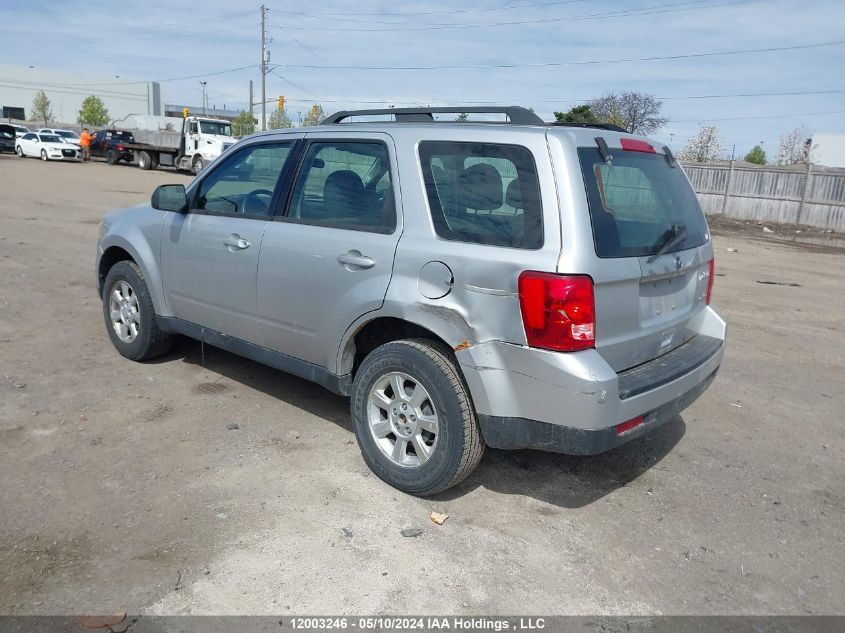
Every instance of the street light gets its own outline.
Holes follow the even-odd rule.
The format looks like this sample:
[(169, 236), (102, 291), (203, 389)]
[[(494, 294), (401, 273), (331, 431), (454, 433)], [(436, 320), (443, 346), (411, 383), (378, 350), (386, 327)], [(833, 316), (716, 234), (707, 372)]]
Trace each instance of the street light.
[(203, 95), (202, 100), (203, 115), (207, 114), (206, 113), (206, 88), (207, 82), (205, 81), (201, 81), (198, 83), (200, 83), (202, 87), (202, 91)]

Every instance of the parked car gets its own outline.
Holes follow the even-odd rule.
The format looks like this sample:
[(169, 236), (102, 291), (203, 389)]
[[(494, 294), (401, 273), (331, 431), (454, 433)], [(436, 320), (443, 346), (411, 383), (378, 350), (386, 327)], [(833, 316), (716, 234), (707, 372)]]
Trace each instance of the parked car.
[(11, 153), (15, 153), (15, 143), (16, 139), (15, 134), (15, 130), (13, 126), (5, 124), (0, 124), (0, 153), (6, 151)]
[[(691, 185), (669, 149), (610, 125), (548, 125), (527, 109), (458, 107), (353, 111), (334, 114), (317, 127), (251, 135), (227, 151), (188, 185), (160, 185), (148, 205), (108, 213), (102, 224), (97, 252), (96, 277), (108, 334), (119, 353), (138, 362), (166, 353), (172, 334), (186, 335), (300, 376), (350, 398), (354, 429), (364, 460), (381, 479), (410, 494), (429, 495), (462, 481), (478, 463), (486, 446), (591, 455), (606, 451), (661, 426), (694, 401), (712, 383), (722, 359), (727, 324), (710, 305), (715, 257), (705, 218)], [(435, 114), (505, 112), (509, 124), (440, 122)], [(395, 116), (395, 122), (341, 123), (357, 116)]]
[(134, 159), (133, 152), (122, 145), (125, 143), (134, 143), (134, 135), (130, 132), (115, 130), (100, 130), (94, 133), (94, 137), (90, 146), (90, 152), (92, 157), (104, 157), (109, 164), (115, 164), (122, 160), (129, 163), (133, 163)]
[(43, 128), (36, 131), (40, 134), (51, 134), (59, 137), (63, 142), (78, 146), (80, 142), (80, 135), (71, 130), (48, 128)]
[(14, 124), (10, 124), (15, 130), (15, 135), (17, 139), (31, 132), (26, 126)]
[(81, 151), (78, 146), (65, 144), (58, 136), (47, 134), (39, 134), (31, 132), (16, 140), (16, 152), (19, 157), (39, 157), (43, 160), (81, 160)]

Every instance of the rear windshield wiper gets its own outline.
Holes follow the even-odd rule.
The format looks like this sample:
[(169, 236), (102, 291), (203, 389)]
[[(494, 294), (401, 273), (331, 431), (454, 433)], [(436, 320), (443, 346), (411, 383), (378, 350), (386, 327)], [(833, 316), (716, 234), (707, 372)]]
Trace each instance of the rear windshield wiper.
[(683, 225), (672, 225), (671, 229), (668, 230), (665, 235), (664, 241), (655, 253), (648, 258), (647, 263), (652, 263), (659, 257), (670, 250), (674, 246), (680, 243), (687, 235), (687, 228)]

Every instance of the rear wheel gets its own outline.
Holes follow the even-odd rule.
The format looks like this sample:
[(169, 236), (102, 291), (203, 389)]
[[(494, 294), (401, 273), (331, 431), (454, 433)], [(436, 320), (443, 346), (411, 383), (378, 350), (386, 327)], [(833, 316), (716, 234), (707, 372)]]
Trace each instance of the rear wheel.
[(351, 409), (356, 434), (363, 457), (374, 473), (391, 486), (413, 495), (431, 495), (453, 486), (469, 475), (479, 463), (485, 448), (468, 390), (449, 349), (438, 343), (424, 339), (410, 339), (388, 343), (371, 352), (363, 361), (354, 379), (351, 397)]
[(105, 157), (108, 164), (112, 165), (116, 164), (117, 160), (117, 156), (113, 150), (109, 149), (106, 153)]
[(103, 287), (103, 312), (109, 336), (114, 346), (120, 354), (132, 360), (142, 361), (154, 358), (163, 354), (169, 349), (171, 341), (169, 334), (163, 331), (159, 326), (149, 291), (142, 270), (132, 261), (120, 261), (110, 269)]
[(16, 148), (16, 153), (19, 158), (25, 158), (25, 155), (21, 147), (21, 146), (18, 145)]
[(153, 162), (152, 157), (147, 151), (142, 151), (139, 155), (138, 162), (138, 166), (143, 170), (150, 170), (153, 166)]

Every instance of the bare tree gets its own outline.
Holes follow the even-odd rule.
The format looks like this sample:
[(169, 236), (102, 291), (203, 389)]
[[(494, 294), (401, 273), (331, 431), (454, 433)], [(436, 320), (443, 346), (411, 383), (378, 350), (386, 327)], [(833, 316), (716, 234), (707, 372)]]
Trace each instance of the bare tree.
[(812, 144), (811, 134), (808, 128), (802, 125), (787, 133), (781, 136), (778, 153), (775, 162), (781, 165), (785, 165), (802, 163), (806, 163), (812, 161), (812, 153), (815, 148)]
[(627, 91), (620, 94), (608, 93), (590, 103), (590, 108), (595, 115), (604, 122), (616, 124), (624, 128), (629, 132), (644, 135), (652, 134), (667, 122), (666, 118), (659, 116), (662, 105), (653, 95), (637, 92)]
[(713, 162), (722, 158), (725, 152), (725, 149), (719, 137), (717, 128), (714, 126), (703, 126), (698, 134), (687, 141), (682, 150), (678, 154), (678, 158), (689, 161), (702, 162)]

